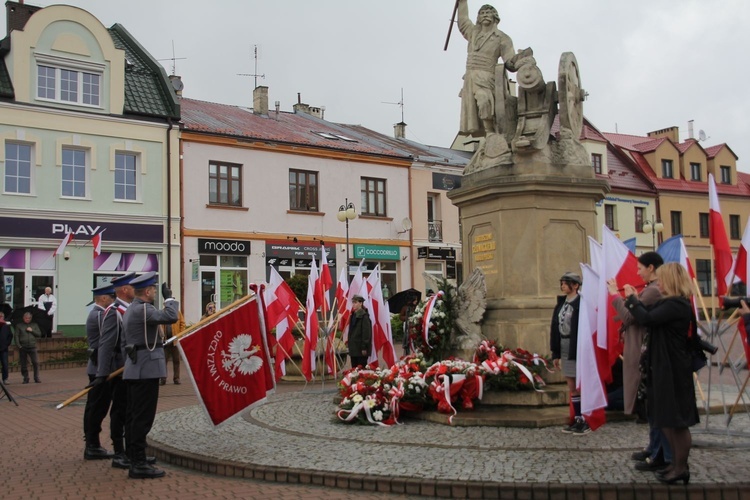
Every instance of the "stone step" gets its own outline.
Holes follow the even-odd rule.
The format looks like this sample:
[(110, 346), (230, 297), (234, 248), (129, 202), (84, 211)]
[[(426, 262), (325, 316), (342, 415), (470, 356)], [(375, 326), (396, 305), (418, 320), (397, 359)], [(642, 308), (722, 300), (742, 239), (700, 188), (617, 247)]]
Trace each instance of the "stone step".
[(553, 406), (567, 406), (569, 402), (567, 384), (551, 384), (546, 386), (540, 391), (491, 391), (485, 392), (481, 401), (481, 406), (511, 406), (530, 407)]

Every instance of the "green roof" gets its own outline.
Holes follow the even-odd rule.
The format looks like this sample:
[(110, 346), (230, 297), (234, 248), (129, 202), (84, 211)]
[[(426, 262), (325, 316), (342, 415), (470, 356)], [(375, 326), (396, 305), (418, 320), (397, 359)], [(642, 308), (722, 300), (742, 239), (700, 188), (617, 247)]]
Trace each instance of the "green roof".
[[(180, 119), (179, 101), (164, 69), (135, 39), (121, 24), (114, 24), (108, 31), (116, 47), (124, 50), (126, 59), (125, 76), (125, 94), (123, 115), (136, 115), (150, 117)], [(0, 42), (0, 98), (14, 99), (15, 95), (11, 79), (4, 61), (4, 57), (10, 50), (10, 35)]]

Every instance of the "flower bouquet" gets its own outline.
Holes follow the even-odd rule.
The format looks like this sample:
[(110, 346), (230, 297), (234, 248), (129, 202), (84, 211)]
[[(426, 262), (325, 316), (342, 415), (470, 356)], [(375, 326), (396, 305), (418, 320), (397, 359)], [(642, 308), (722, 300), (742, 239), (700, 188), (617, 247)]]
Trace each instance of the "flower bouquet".
[(405, 356), (393, 367), (397, 369), (397, 375), (394, 382), (400, 386), (402, 392), (398, 401), (398, 407), (399, 411), (408, 411), (417, 412), (422, 410), (424, 406), (428, 401), (428, 385), (424, 377), (427, 366), (422, 353), (418, 352), (413, 354)]
[(437, 404), (438, 412), (452, 414), (450, 421), (456, 413), (454, 403), (460, 402), (463, 409), (474, 409), (474, 400), (482, 398), (484, 379), (482, 368), (473, 363), (457, 359), (447, 359), (436, 363), (429, 367), (425, 373), (425, 379), (429, 384), (428, 393)]
[(346, 423), (372, 424), (379, 425), (391, 425), (397, 422), (397, 411), (391, 403), (393, 397), (390, 384), (384, 384), (383, 380), (390, 376), (392, 370), (382, 370), (358, 369), (354, 368), (345, 372), (343, 378), (338, 384), (339, 390), (342, 400), (336, 413), (337, 417)]
[(549, 372), (547, 359), (519, 348), (514, 350), (506, 349), (492, 341), (481, 341), (475, 353), (474, 362), (481, 366), (485, 375), (487, 390), (507, 391), (530, 390), (536, 390), (546, 385), (540, 374), (546, 368)]

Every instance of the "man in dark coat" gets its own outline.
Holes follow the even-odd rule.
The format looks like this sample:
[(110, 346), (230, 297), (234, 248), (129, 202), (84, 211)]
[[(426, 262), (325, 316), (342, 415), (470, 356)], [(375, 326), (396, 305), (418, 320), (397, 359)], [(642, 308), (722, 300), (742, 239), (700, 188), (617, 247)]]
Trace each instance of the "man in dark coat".
[(146, 438), (153, 424), (157, 407), (159, 388), (159, 379), (167, 376), (162, 336), (158, 325), (170, 325), (178, 320), (179, 303), (172, 298), (172, 293), (166, 283), (162, 283), (162, 295), (164, 299), (164, 309), (160, 310), (153, 305), (157, 292), (157, 280), (154, 272), (149, 272), (133, 280), (131, 284), (135, 290), (135, 298), (127, 310), (123, 319), (126, 355), (124, 377), (127, 386), (126, 449), (130, 461), (129, 478), (156, 478), (165, 476), (165, 472), (147, 463), (146, 450)]
[(86, 321), (86, 328), (89, 357), (87, 368), (87, 375), (92, 386), (88, 394), (83, 419), (83, 425), (85, 440), (84, 460), (96, 460), (112, 458), (112, 454), (101, 446), (99, 437), (102, 423), (109, 409), (111, 400), (111, 393), (110, 386), (97, 378), (97, 369), (100, 337), (103, 317), (107, 308), (114, 302), (114, 289), (108, 284), (92, 290), (94, 297), (94, 305), (89, 314)]
[(355, 294), (352, 299), (352, 312), (348, 340), (348, 345), (352, 368), (359, 366), (367, 366), (367, 360), (371, 353), (372, 345), (372, 323), (367, 309), (364, 305), (364, 297)]

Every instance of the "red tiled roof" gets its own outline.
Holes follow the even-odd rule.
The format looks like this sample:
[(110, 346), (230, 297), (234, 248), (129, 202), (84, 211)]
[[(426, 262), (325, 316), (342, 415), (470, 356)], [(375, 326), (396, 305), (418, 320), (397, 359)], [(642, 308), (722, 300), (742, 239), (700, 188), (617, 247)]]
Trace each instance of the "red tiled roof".
[(687, 139), (687, 140), (681, 143), (679, 143), (675, 145), (678, 150), (679, 150), (681, 154), (688, 150), (691, 146), (696, 145), (701, 149), (703, 149), (700, 145), (698, 141), (694, 139)]
[[(635, 164), (645, 176), (646, 175), (659, 191), (676, 191), (690, 193), (705, 193), (708, 197), (708, 185), (707, 181), (697, 181), (687, 180), (683, 177), (672, 179), (659, 178), (641, 153), (637, 151), (630, 151), (630, 154), (633, 159)], [(717, 194), (736, 196), (750, 196), (750, 185), (745, 182), (738, 182), (737, 185), (729, 185), (717, 183)], [(738, 175), (746, 175), (738, 172)], [(750, 176), (746, 177), (750, 182)], [(677, 173), (677, 169), (673, 170)]]
[[(608, 173), (607, 178), (613, 191), (622, 190), (632, 190), (644, 192), (644, 193), (653, 192), (653, 188), (643, 176), (639, 174), (638, 170), (633, 168), (632, 164), (622, 157), (624, 154), (617, 152), (615, 145), (607, 144), (607, 169)], [(605, 177), (602, 175), (596, 177)]]
[(648, 139), (644, 142), (640, 143), (634, 145), (633, 148), (643, 153), (650, 152), (654, 151), (665, 142), (667, 141), (671, 143), (668, 138), (662, 137), (658, 137), (660, 138)]
[[(274, 142), (360, 153), (407, 158), (403, 153), (385, 145), (377, 146), (367, 142), (345, 139), (346, 135), (326, 122), (308, 115), (284, 112), (279, 112), (277, 116), (272, 110), (267, 117), (254, 114), (251, 109), (242, 107), (181, 98), (181, 113), (184, 130)], [(317, 133), (323, 133), (338, 138), (324, 137)]]
[(733, 151), (726, 143), (716, 145), (706, 148), (705, 149), (708, 158), (714, 158), (724, 147), (734, 156), (736, 160), (739, 159)]
[[(590, 140), (600, 142), (607, 142), (607, 139), (584, 117), (583, 125), (579, 140)], [(556, 115), (551, 126), (550, 134), (556, 137), (559, 137), (560, 126), (559, 115)]]
[(603, 134), (605, 138), (614, 144), (620, 147), (628, 149), (632, 149), (637, 144), (643, 143), (650, 140), (648, 137), (613, 133), (605, 132)]

